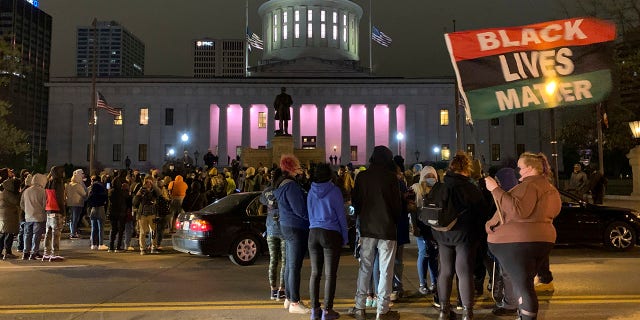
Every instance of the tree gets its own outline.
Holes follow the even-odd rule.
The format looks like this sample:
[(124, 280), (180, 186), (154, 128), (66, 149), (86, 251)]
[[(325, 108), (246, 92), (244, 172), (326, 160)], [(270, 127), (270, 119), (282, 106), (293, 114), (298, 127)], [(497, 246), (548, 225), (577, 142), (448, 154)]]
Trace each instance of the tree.
[[(12, 124), (8, 120), (11, 110), (11, 104), (5, 100), (0, 100), (0, 132), (2, 135), (2, 139), (0, 139), (0, 163), (8, 163), (11, 159), (25, 153), (29, 150), (29, 145), (27, 142), (27, 135)], [(19, 77), (24, 77), (24, 73), (26, 69), (22, 67), (19, 49), (12, 46), (3, 39), (0, 39), (0, 87), (6, 92), (11, 81)]]

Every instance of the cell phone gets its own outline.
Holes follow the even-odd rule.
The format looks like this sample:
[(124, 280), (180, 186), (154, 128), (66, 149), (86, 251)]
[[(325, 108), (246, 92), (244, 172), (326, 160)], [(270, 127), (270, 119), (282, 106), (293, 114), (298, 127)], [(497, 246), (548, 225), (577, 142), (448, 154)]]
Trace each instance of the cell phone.
[(109, 182), (106, 183), (106, 188), (107, 190), (111, 188), (111, 183)]

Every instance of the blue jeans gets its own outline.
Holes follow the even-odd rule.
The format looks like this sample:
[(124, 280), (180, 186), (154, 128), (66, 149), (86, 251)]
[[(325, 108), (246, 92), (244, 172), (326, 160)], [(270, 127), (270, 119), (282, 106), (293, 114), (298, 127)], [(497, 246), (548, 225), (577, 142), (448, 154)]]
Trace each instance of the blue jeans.
[(308, 248), (308, 238), (309, 230), (285, 226), (281, 226), (281, 230), (285, 239), (286, 252), (285, 287), (285, 296), (292, 302), (297, 304), (300, 300), (300, 275), (303, 261)]
[(28, 254), (30, 253), (35, 255), (39, 253), (40, 242), (44, 231), (46, 222), (45, 221), (41, 222), (25, 222), (24, 229), (24, 249), (23, 254)]
[(91, 218), (91, 230), (90, 241), (92, 245), (98, 245), (98, 246), (103, 244), (103, 220), (99, 218)]
[(72, 206), (71, 209), (70, 231), (71, 236), (72, 235), (77, 235), (78, 233), (78, 225), (82, 214), (83, 208), (82, 206)]
[(435, 287), (437, 283), (438, 271), (438, 261), (437, 257), (438, 253), (437, 247), (437, 243), (433, 241), (424, 239), (424, 237), (416, 237), (416, 239), (418, 250), (417, 267), (420, 285), (427, 287), (427, 280), (426, 276), (428, 270), (431, 281), (431, 285)]
[(370, 281), (373, 270), (373, 263), (376, 256), (376, 248), (378, 252), (380, 278), (377, 291), (377, 314), (384, 314), (389, 311), (390, 295), (392, 291), (392, 287), (394, 263), (396, 251), (396, 241), (362, 237), (361, 240), (362, 245), (361, 247), (360, 264), (357, 282), (357, 290), (355, 300), (355, 307), (358, 309), (365, 309), (366, 299)]
[(129, 249), (127, 248), (131, 246), (131, 241), (135, 227), (135, 221), (126, 221), (124, 228), (124, 248), (122, 249)]

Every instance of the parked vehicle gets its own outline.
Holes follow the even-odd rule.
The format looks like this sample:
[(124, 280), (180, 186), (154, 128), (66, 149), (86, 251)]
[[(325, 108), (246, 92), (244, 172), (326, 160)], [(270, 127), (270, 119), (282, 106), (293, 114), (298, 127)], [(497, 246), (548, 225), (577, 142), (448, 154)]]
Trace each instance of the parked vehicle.
[(640, 231), (640, 212), (631, 209), (590, 204), (567, 192), (561, 191), (562, 207), (560, 214), (553, 220), (557, 233), (557, 243), (562, 244), (585, 243), (593, 243), (602, 244), (607, 248), (616, 251), (622, 251), (631, 250), (635, 245), (639, 244), (637, 236)]
[(259, 202), (260, 192), (248, 192), (232, 194), (218, 200), (198, 211), (182, 213), (177, 217), (175, 227), (176, 231), (172, 237), (173, 248), (178, 251), (191, 254), (213, 256), (228, 255), (233, 263), (242, 266), (253, 265), (260, 254), (268, 252), (267, 244), (263, 235), (266, 230), (266, 207)]

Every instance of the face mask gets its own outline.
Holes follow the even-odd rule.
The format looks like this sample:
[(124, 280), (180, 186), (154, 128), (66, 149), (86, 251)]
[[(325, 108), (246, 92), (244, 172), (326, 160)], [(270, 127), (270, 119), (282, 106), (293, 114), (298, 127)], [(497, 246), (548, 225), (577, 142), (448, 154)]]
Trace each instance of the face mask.
[(426, 178), (425, 181), (428, 184), (426, 185), (432, 186), (436, 183), (436, 179), (434, 178)]

